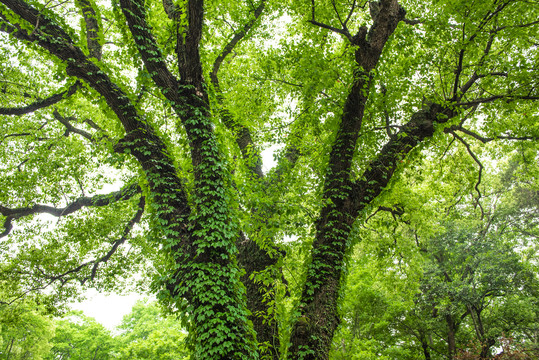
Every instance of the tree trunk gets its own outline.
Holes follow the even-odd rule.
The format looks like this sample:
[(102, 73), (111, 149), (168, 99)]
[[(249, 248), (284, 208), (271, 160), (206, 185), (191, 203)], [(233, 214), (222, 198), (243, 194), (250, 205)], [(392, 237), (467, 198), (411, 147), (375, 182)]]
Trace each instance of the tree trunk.
[[(267, 302), (275, 300), (274, 294), (266, 298), (266, 290), (250, 276), (264, 271), (269, 267), (275, 265), (278, 260), (277, 256), (270, 256), (265, 250), (260, 248), (254, 241), (247, 239), (242, 235), (237, 245), (239, 250), (237, 257), (238, 263), (246, 272), (241, 279), (246, 288), (247, 306), (251, 313), (249, 319), (252, 321), (258, 343), (264, 345), (270, 358), (276, 360), (280, 358), (279, 353), (280, 344), (277, 325), (274, 320), (272, 315), (268, 315), (270, 304)], [(272, 285), (269, 285), (269, 293), (273, 290)]]
[(448, 356), (449, 360), (453, 360), (455, 358), (456, 352), (456, 328), (453, 317), (449, 314), (445, 316), (445, 317), (448, 329), (447, 341), (448, 343)]

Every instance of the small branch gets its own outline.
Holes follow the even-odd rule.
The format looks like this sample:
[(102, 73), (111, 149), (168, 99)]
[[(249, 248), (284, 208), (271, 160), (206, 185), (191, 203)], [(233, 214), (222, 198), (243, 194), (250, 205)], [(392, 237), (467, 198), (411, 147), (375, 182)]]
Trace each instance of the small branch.
[(346, 28), (346, 26), (348, 22), (352, 16), (354, 12), (356, 5), (356, 0), (354, 0), (352, 4), (351, 9), (348, 15), (343, 24), (343, 28)]
[(409, 25), (414, 25), (421, 24), (422, 22), (421, 20), (417, 19), (406, 19), (406, 18), (402, 21), (405, 23)]
[(94, 280), (99, 266), (102, 263), (106, 263), (116, 251), (120, 245), (122, 245), (127, 239), (127, 238), (135, 224), (140, 222), (142, 216), (144, 212), (145, 204), (145, 197), (141, 196), (138, 206), (138, 210), (133, 217), (126, 226), (123, 232), (122, 237), (114, 242), (112, 247), (104, 256), (97, 260), (94, 260), (94, 264), (92, 268), (91, 275), (80, 282), (83, 284), (88, 280)]
[(533, 136), (519, 136), (501, 135), (494, 137), (484, 137), (472, 131), (461, 126), (454, 125), (444, 130), (447, 133), (452, 133), (455, 131), (459, 131), (468, 135), (482, 142), (483, 143), (487, 143), (498, 139), (503, 140), (507, 140), (524, 141), (531, 140), (535, 141), (539, 140), (539, 137)]
[[(460, 76), (462, 72), (463, 68), (463, 62), (465, 50), (465, 48), (462, 48), (459, 53), (459, 58), (457, 63), (457, 67), (455, 71), (455, 80), (453, 86), (452, 97), (451, 101), (455, 101), (459, 98), (458, 89), (461, 87), (459, 86), (460, 80)], [(462, 26), (463, 38), (465, 38), (465, 25)]]
[(113, 242), (110, 250), (106, 254), (99, 258), (85, 262), (76, 267), (59, 274), (53, 275), (48, 274), (38, 266), (35, 268), (41, 273), (36, 276), (39, 278), (47, 279), (46, 284), (31, 290), (37, 290), (44, 289), (51, 285), (56, 281), (60, 281), (63, 285), (77, 278), (73, 277), (69, 277), (69, 275), (77, 274), (86, 268), (92, 266), (90, 275), (78, 280), (82, 286), (89, 280), (91, 281), (95, 279), (100, 264), (106, 263), (114, 254), (120, 246), (127, 241), (127, 238), (135, 224), (139, 222), (144, 212), (145, 202), (145, 197), (141, 196), (138, 206), (138, 210), (125, 227), (121, 238)]
[(339, 12), (336, 6), (336, 4), (335, 0), (331, 0), (332, 6), (342, 27), (343, 31), (348, 32), (349, 32), (347, 28), (345, 23), (342, 20)]
[(215, 91), (218, 104), (220, 108), (220, 114), (224, 124), (234, 135), (237, 144), (242, 154), (243, 159), (248, 162), (247, 166), (253, 174), (259, 178), (263, 178), (262, 166), (262, 162), (260, 154), (253, 141), (250, 130), (245, 126), (237, 122), (225, 106), (223, 96), (219, 82), (218, 73), (224, 60), (234, 49), (237, 45), (252, 29), (256, 22), (261, 16), (266, 4), (266, 0), (261, 0), (254, 11), (254, 17), (249, 20), (239, 31), (235, 33), (231, 40), (226, 44), (221, 52), (214, 62), (212, 71), (210, 75), (211, 81)]
[(490, 103), (499, 100), (504, 100), (508, 102), (519, 100), (539, 100), (539, 96), (530, 96), (508, 95), (494, 95), (492, 96), (483, 98), (479, 98), (471, 101), (464, 102), (460, 102), (453, 104), (456, 106), (469, 107), (481, 104)]
[(377, 214), (382, 211), (390, 213), (395, 221), (397, 221), (397, 216), (400, 217), (405, 214), (404, 208), (398, 205), (394, 205), (393, 207), (379, 206), (376, 211), (369, 215), (365, 221), (366, 224), (372, 217), (373, 217)]
[(482, 178), (483, 165), (475, 154), (471, 149), (469, 144), (462, 138), (454, 132), (453, 131), (449, 131), (454, 137), (466, 147), (467, 151), (469, 154), (474, 160), (479, 167), (478, 178), (478, 179), (474, 187), (478, 195), (476, 199), (476, 204), (480, 207), (482, 215), (481, 218), (482, 220), (484, 216), (484, 211), (480, 203), (480, 200), (482, 196), (481, 192), (479, 188)]
[(387, 104), (386, 99), (387, 89), (383, 83), (381, 85), (381, 91), (383, 95), (383, 102), (382, 100), (384, 118), (385, 122), (385, 129), (387, 134), (389, 138), (392, 138), (394, 135), (391, 129), (390, 118), (389, 113), (387, 109)]

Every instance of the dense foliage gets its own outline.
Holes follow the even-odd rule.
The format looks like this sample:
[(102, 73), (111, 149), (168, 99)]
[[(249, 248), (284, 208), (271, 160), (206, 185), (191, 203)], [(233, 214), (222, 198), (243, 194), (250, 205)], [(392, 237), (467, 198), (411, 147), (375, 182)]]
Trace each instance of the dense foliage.
[[(72, 1), (0, 0), (0, 218), (0, 303), (6, 314), (36, 303), (35, 314), (54, 314), (88, 287), (120, 291), (128, 286), (155, 293), (161, 304), (181, 317), (193, 359), (269, 359), (386, 358), (391, 359), (489, 357), (499, 349), (533, 351), (537, 343), (537, 211), (538, 197), (539, 3), (534, 0), (363, 0), (222, 1), (210, 0), (78, 0)], [(84, 342), (68, 334), (98, 331), (104, 337), (84, 351), (105, 351), (110, 339), (90, 321), (81, 317), (79, 323), (61, 325), (56, 344)], [(129, 334), (141, 331), (133, 324), (125, 328), (125, 357), (152, 358), (156, 341), (129, 343)], [(170, 325), (171, 344), (162, 344), (160, 356), (184, 356), (183, 349), (174, 348), (185, 332)], [(14, 347), (21, 337), (7, 327)], [(37, 327), (47, 331), (47, 320)]]
[[(130, 314), (126, 315), (119, 326), (112, 333), (102, 325), (78, 311), (69, 312), (62, 316), (54, 319), (42, 312), (37, 314), (32, 308), (32, 304), (26, 302), (21, 310), (25, 312), (24, 317), (8, 319), (4, 317), (0, 320), (0, 324), (9, 328), (2, 331), (0, 359), (20, 360), (25, 359), (60, 360), (123, 359), (142, 359), (155, 360), (188, 359), (188, 354), (185, 344), (185, 335), (180, 323), (175, 317), (163, 315), (155, 303), (151, 303), (139, 301), (133, 308)], [(13, 332), (11, 328), (17, 328), (19, 332)]]

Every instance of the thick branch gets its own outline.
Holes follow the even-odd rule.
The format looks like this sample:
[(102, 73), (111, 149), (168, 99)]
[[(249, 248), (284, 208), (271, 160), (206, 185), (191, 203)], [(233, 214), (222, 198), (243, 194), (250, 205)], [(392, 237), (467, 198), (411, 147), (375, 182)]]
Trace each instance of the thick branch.
[(90, 0), (77, 0), (76, 2), (80, 8), (82, 12), (84, 18), (86, 30), (86, 35), (87, 45), (90, 57), (93, 57), (99, 60), (101, 60), (102, 53), (101, 36), (102, 38), (101, 31), (99, 24), (98, 16), (94, 7), (96, 5)]
[(367, 170), (363, 173), (359, 181), (353, 184), (354, 190), (351, 196), (352, 208), (351, 216), (355, 217), (364, 207), (380, 194), (383, 189), (387, 186), (394, 172), (404, 157), (418, 144), (427, 138), (431, 137), (434, 133), (434, 123), (445, 123), (448, 119), (453, 117), (458, 114), (454, 110), (448, 109), (436, 104), (431, 105), (412, 115), (410, 121), (401, 127), (398, 133), (384, 145), (378, 156), (367, 165)]
[(193, 85), (200, 93), (205, 92), (202, 86), (203, 80), (203, 73), (199, 50), (199, 46), (202, 35), (204, 12), (203, 0), (187, 0), (187, 18), (188, 26), (184, 34), (178, 31), (177, 40), (178, 67), (182, 84)]
[[(379, 10), (375, 15), (373, 26), (368, 30), (362, 26), (352, 41), (358, 48), (354, 56), (358, 67), (354, 74), (354, 81), (345, 103), (340, 125), (329, 158), (329, 164), (326, 170), (323, 197), (323, 205), (316, 226), (316, 237), (313, 243), (312, 256), (305, 285), (301, 297), (301, 315), (306, 321), (298, 321), (292, 330), (290, 355), (300, 358), (307, 348), (311, 352), (304, 359), (327, 359), (334, 332), (341, 320), (333, 309), (337, 308), (344, 259), (349, 243), (348, 236), (351, 230), (351, 226), (363, 201), (371, 201), (373, 196), (370, 192), (357, 196), (350, 178), (353, 156), (356, 146), (373, 77), (372, 71), (376, 67), (385, 44), (396, 28), (399, 22), (404, 19), (405, 11), (396, 0), (381, 0)], [(400, 137), (396, 136), (383, 150), (379, 161), (392, 160), (394, 153), (409, 150), (416, 144), (418, 140), (398, 142)], [(432, 112), (437, 116), (437, 110), (433, 107), (419, 118), (414, 118), (411, 125), (403, 131), (414, 133), (415, 127), (419, 133), (433, 134), (432, 120), (426, 115)], [(390, 178), (397, 164), (385, 164), (381, 170), (376, 162), (370, 171), (373, 178), (387, 173)], [(380, 179), (385, 182), (390, 179)]]
[(4, 232), (0, 234), (0, 238), (8, 235), (12, 229), (12, 221), (20, 218), (42, 213), (59, 217), (68, 215), (77, 211), (84, 207), (99, 207), (106, 206), (114, 202), (126, 200), (141, 192), (140, 187), (136, 184), (131, 184), (118, 191), (103, 195), (97, 195), (89, 197), (84, 196), (77, 199), (63, 208), (58, 208), (46, 205), (37, 204), (29, 207), (15, 208), (8, 208), (0, 205), (0, 214), (6, 217), (4, 224)]
[(169, 70), (163, 58), (161, 50), (158, 46), (146, 20), (146, 13), (144, 1), (138, 0), (131, 1), (127, 0), (120, 0), (122, 11), (126, 19), (134, 40), (148, 72), (151, 76), (154, 82), (169, 101), (180, 101), (180, 99), (172, 98), (177, 93), (179, 86), (179, 82)]
[(81, 84), (77, 81), (75, 84), (71, 85), (68, 90), (62, 92), (51, 96), (45, 99), (39, 100), (33, 103), (23, 107), (17, 108), (0, 108), (0, 115), (22, 115), (30, 113), (38, 110), (43, 108), (51, 106), (72, 95), (79, 89)]

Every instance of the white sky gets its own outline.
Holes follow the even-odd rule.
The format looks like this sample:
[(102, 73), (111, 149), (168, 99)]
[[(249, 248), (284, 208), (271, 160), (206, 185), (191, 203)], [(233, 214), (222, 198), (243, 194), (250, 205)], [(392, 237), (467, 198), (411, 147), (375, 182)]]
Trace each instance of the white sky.
[(92, 289), (86, 293), (87, 299), (85, 301), (71, 305), (71, 308), (75, 310), (82, 310), (86, 316), (93, 317), (100, 323), (110, 330), (112, 330), (121, 323), (123, 316), (131, 312), (131, 310), (136, 301), (146, 297), (138, 294), (120, 295), (114, 293), (107, 295), (98, 293), (96, 290)]

